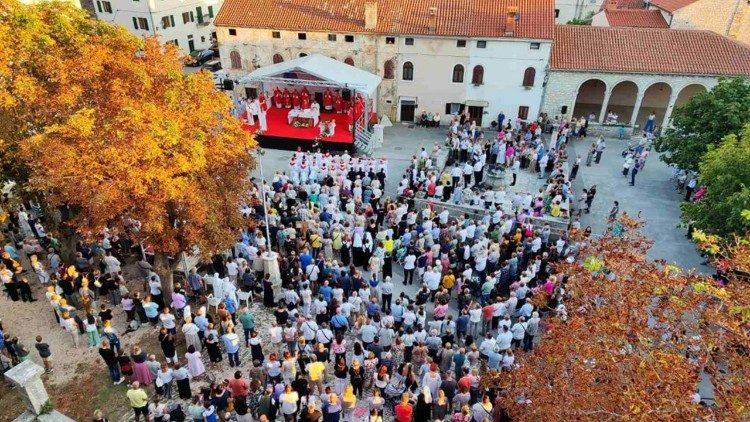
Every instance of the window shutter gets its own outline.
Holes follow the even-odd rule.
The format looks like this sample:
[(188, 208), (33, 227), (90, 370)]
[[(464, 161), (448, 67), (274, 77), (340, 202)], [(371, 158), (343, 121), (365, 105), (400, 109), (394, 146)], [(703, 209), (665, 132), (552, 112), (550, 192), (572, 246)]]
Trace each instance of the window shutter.
[(102, 13), (103, 12), (101, 2), (99, 1), (96, 2), (97, 6), (97, 9), (99, 13)]
[(446, 103), (445, 114), (447, 115), (451, 114), (451, 103)]
[(194, 16), (194, 12), (192, 11), (190, 11), (190, 22), (194, 22), (195, 21)]
[[(196, 11), (197, 19), (198, 23), (203, 23), (202, 7), (196, 7)], [(209, 9), (210, 11), (210, 6)]]
[(139, 29), (138, 22), (137, 18), (135, 17), (132, 18), (134, 27), (136, 30)]
[(213, 8), (212, 6), (208, 6), (208, 15), (211, 19), (212, 18), (214, 17)]
[(144, 28), (142, 29), (149, 30), (149, 26), (148, 21), (147, 19), (143, 19)]
[(170, 15), (169, 18), (171, 26), (172, 27), (176, 26), (175, 25), (174, 16), (172, 15)]

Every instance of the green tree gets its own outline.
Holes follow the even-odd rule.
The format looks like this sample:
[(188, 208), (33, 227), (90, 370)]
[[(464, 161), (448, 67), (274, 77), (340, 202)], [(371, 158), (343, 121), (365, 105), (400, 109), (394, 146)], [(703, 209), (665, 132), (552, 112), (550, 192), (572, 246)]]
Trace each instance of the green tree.
[(579, 18), (575, 18), (567, 22), (568, 25), (574, 25), (589, 26), (592, 24), (594, 13), (595, 12), (591, 11), (584, 17)]
[(746, 123), (750, 122), (750, 81), (743, 77), (722, 78), (712, 90), (695, 95), (684, 105), (675, 109), (672, 115), (672, 126), (655, 143), (656, 150), (661, 153), (662, 160), (669, 164), (674, 164), (684, 169), (697, 170), (702, 157), (707, 150), (709, 145), (717, 144), (729, 134), (738, 134)]
[(733, 233), (746, 233), (750, 228), (750, 221), (743, 214), (743, 210), (750, 208), (750, 124), (746, 124), (739, 137), (733, 134), (727, 136), (719, 146), (711, 145), (700, 164), (700, 185), (705, 186), (707, 190), (705, 195), (701, 201), (682, 204), (683, 219), (687, 221), (693, 220), (698, 228), (703, 229), (725, 235)]

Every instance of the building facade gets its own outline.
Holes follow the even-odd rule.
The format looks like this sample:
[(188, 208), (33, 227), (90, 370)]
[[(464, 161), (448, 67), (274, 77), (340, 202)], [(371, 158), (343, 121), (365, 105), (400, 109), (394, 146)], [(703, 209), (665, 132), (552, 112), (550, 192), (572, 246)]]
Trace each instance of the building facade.
[(221, 8), (221, 0), (93, 0), (97, 18), (123, 26), (136, 35), (141, 36), (156, 35), (164, 43), (173, 43), (182, 49), (185, 53), (211, 47), (216, 37), (213, 22), (215, 16)]
[(565, 24), (575, 19), (584, 19), (594, 13), (598, 12), (604, 0), (555, 0), (555, 22), (558, 24)]
[[(283, 20), (268, 12), (263, 21), (247, 10), (245, 0), (227, 0), (216, 22), (219, 47), (223, 67), (238, 76), (260, 67), (314, 53), (326, 55), (383, 77), (376, 106), (379, 113), (395, 121), (414, 121), (422, 111), (441, 114), (444, 124), (453, 115), (467, 108), (473, 119), (487, 127), (501, 111), (509, 118), (535, 119), (540, 110), (542, 92), (550, 54), (553, 23), (553, 5), (551, 1), (535, 2), (516, 2), (520, 7), (506, 5), (504, 1), (487, 3), (486, 7), (498, 10), (494, 18), (488, 19), (485, 14), (478, 14), (459, 25), (448, 18), (450, 1), (403, 3), (387, 0), (343, 3), (363, 6), (342, 18), (338, 8), (322, 11), (334, 21), (311, 22), (297, 29), (292, 27), (298, 18), (290, 15), (297, 5), (308, 13), (316, 2), (305, 0), (263, 0), (260, 6), (268, 9), (279, 8), (287, 12)], [(410, 20), (397, 21), (409, 11)]]

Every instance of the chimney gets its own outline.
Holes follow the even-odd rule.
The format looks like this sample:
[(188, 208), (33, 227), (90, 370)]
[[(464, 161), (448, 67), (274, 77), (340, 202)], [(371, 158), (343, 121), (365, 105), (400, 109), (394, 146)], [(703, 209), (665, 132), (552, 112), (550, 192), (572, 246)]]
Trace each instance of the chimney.
[(375, 0), (369, 0), (365, 2), (365, 29), (369, 30), (373, 30), (377, 28), (378, 14), (378, 2)]
[(437, 7), (430, 7), (428, 10), (428, 31), (433, 34), (436, 33), (437, 29)]
[(514, 35), (516, 31), (516, 23), (519, 18), (518, 12), (519, 8), (516, 6), (508, 6), (506, 10), (507, 12), (506, 16), (505, 29), (505, 35), (510, 36)]

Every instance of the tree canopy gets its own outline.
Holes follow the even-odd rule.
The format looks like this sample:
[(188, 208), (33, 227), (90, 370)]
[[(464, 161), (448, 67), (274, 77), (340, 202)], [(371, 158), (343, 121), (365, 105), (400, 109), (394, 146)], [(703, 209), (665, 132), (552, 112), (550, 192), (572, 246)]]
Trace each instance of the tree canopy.
[(733, 78), (722, 78), (717, 85), (710, 91), (697, 94), (689, 99), (683, 106), (675, 108), (671, 118), (673, 127), (666, 130), (664, 134), (655, 141), (656, 150), (662, 153), (662, 160), (669, 164), (674, 164), (683, 169), (697, 170), (702, 156), (708, 149), (709, 145), (720, 143), (723, 138), (730, 134), (739, 134), (745, 124), (750, 123), (750, 81), (742, 76)]
[[(567, 274), (565, 301), (569, 318), (553, 316), (547, 320), (543, 337), (533, 354), (523, 357), (519, 368), (512, 372), (508, 381), (509, 413), (520, 420), (620, 420), (624, 419), (689, 420), (712, 413), (715, 420), (740, 420), (750, 417), (747, 399), (750, 387), (746, 380), (750, 370), (747, 354), (750, 349), (750, 297), (747, 293), (746, 281), (740, 280), (729, 269), (747, 271), (750, 248), (746, 240), (728, 249), (719, 266), (724, 269), (730, 283), (725, 286), (711, 278), (680, 270), (674, 266), (648, 260), (645, 255), (652, 243), (638, 232), (643, 224), (624, 215), (617, 223), (625, 227), (624, 235), (618, 237), (609, 232), (599, 239), (589, 240), (574, 232), (573, 239), (582, 242), (578, 259), (572, 263), (561, 263), (556, 270), (559, 274)], [(704, 373), (711, 379), (716, 406), (710, 409), (694, 403), (692, 398)]]
[(750, 124), (747, 124), (739, 137), (733, 134), (729, 135), (718, 145), (710, 145), (699, 166), (700, 171), (699, 184), (706, 187), (706, 193), (700, 201), (685, 203), (682, 207), (684, 220), (694, 221), (695, 226), (713, 232), (723, 235), (734, 233), (744, 233), (750, 230), (750, 222), (742, 215), (742, 211), (750, 208)]
[(208, 73), (183, 74), (180, 54), (174, 45), (161, 46), (155, 38), (140, 39), (121, 28), (89, 18), (84, 12), (62, 3), (46, 2), (29, 6), (3, 0), (0, 18), (0, 45), (6, 58), (0, 66), (0, 103), (3, 125), (3, 161), (13, 158), (15, 166), (28, 174), (28, 187), (43, 194), (44, 201), (54, 206), (68, 205), (77, 211), (69, 223), (84, 235), (96, 234), (106, 227), (121, 228), (125, 222), (131, 222), (133, 240), (147, 240), (158, 253), (171, 254), (197, 246), (206, 254), (229, 247), (243, 222), (238, 208), (248, 198), (250, 172), (254, 163), (249, 154), (257, 144), (230, 113), (231, 99), (215, 89)]

